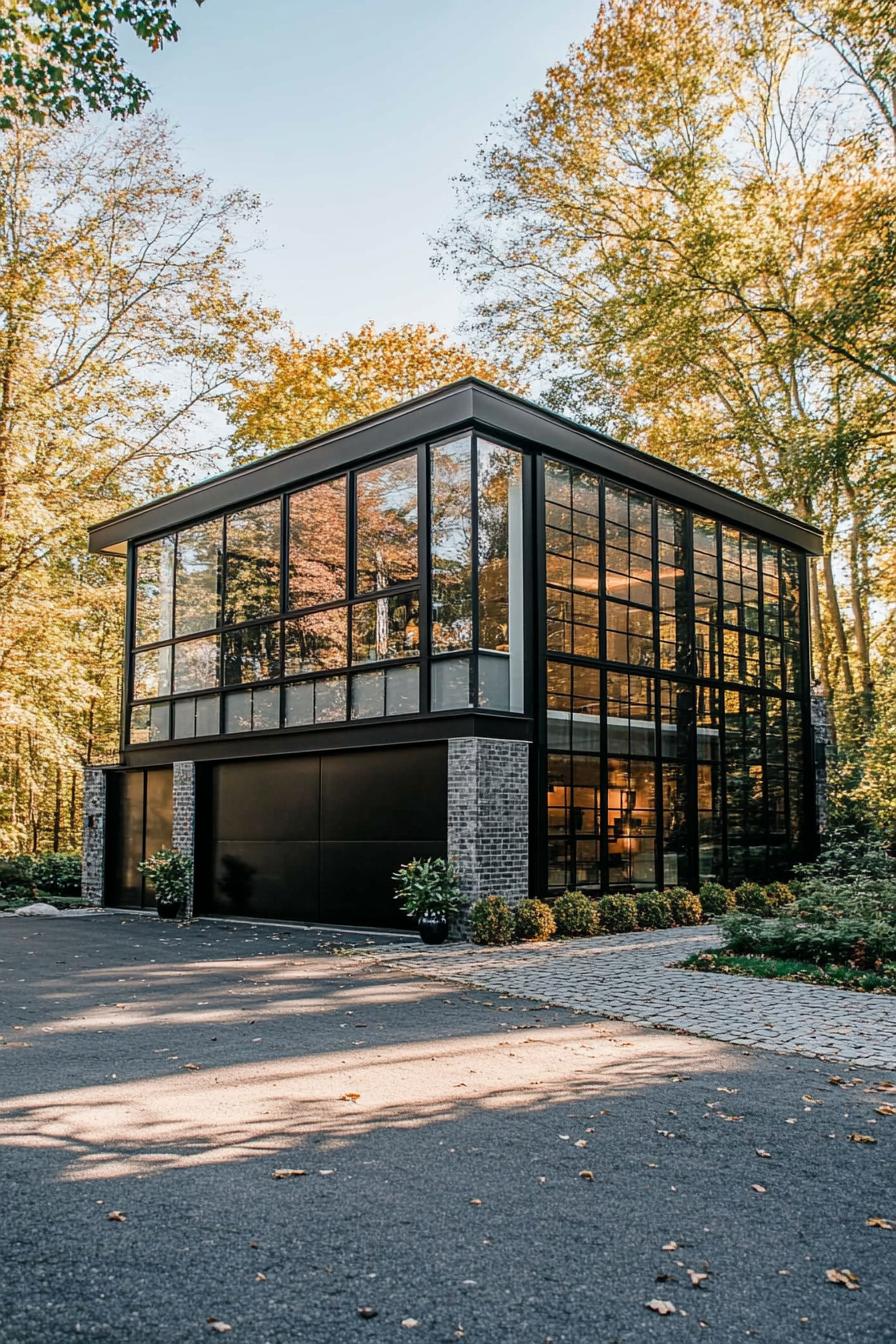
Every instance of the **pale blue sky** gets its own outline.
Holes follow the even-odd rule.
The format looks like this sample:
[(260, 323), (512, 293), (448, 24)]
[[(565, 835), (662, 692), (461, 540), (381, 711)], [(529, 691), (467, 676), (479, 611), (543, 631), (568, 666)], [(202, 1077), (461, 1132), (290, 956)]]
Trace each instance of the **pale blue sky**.
[(597, 11), (594, 0), (316, 0), (207, 0), (201, 9), (185, 0), (177, 8), (183, 27), (180, 42), (154, 55), (131, 40), (123, 44), (129, 62), (154, 90), (153, 106), (179, 125), (186, 166), (207, 171), (221, 188), (241, 186), (259, 193), (265, 203), (265, 251), (249, 260), (263, 294), (306, 336), (335, 334), (372, 318), (380, 325), (430, 319), (449, 331), (457, 327), (465, 301), (453, 281), (432, 269), (427, 239), (453, 214), (452, 177), (463, 170), (491, 124), (540, 84), (546, 69), (587, 33)]

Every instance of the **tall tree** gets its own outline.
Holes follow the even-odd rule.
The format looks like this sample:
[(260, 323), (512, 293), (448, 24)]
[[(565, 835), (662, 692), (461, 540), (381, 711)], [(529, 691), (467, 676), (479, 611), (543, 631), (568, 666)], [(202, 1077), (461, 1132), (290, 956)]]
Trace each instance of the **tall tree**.
[(259, 450), (277, 449), (333, 429), (471, 374), (492, 381), (519, 381), (501, 361), (475, 356), (465, 345), (453, 341), (431, 324), (409, 324), (380, 330), (370, 321), (333, 339), (305, 340), (294, 334), (286, 343), (269, 345), (265, 372), (259, 377), (240, 381), (232, 410), (235, 445), (243, 460), (257, 455)]
[(234, 381), (255, 367), (274, 315), (254, 305), (244, 290), (234, 231), (255, 218), (256, 201), (240, 192), (218, 197), (202, 177), (184, 172), (166, 124), (149, 118), (117, 132), (15, 128), (0, 141), (0, 848), (76, 839), (78, 765), (109, 753), (116, 739), (122, 642), (123, 570), (120, 561), (86, 555), (86, 529), (93, 521), (177, 483), (216, 458), (194, 445), (211, 441), (207, 411), (225, 404)]
[(859, 745), (874, 721), (875, 644), (893, 614), (885, 595), (896, 509), (892, 445), (896, 387), (896, 203), (892, 0), (868, 4), (816, 0), (603, 0), (591, 34), (480, 152), (475, 173), (460, 183), (462, 213), (440, 242), (441, 262), (455, 267), (475, 296), (477, 333), (486, 349), (513, 350), (519, 367), (540, 372), (548, 401), (636, 439), (655, 452), (803, 516), (824, 529), (827, 550), (813, 583), (817, 677), (838, 702), (840, 732)]
[(128, 69), (120, 56), (117, 29), (127, 28), (154, 51), (177, 39), (181, 28), (175, 18), (176, 0), (47, 0), (4, 0), (0, 11), (0, 129), (10, 129), (17, 122), (66, 124), (82, 117), (89, 111), (107, 111), (116, 119), (139, 113), (151, 97), (149, 87)]

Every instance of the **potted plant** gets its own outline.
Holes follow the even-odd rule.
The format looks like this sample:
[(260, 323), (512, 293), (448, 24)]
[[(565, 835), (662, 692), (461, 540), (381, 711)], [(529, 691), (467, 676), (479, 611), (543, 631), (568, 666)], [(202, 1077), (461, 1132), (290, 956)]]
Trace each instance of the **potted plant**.
[(400, 901), (402, 912), (415, 919), (422, 939), (426, 944), (438, 944), (444, 942), (448, 935), (450, 917), (460, 911), (464, 904), (460, 890), (456, 868), (449, 859), (413, 859), (404, 865), (392, 876), (397, 886), (395, 899)]
[(160, 918), (177, 918), (179, 912), (186, 904), (192, 880), (192, 860), (187, 855), (167, 849), (160, 849), (138, 865), (138, 871), (154, 883), (157, 911)]

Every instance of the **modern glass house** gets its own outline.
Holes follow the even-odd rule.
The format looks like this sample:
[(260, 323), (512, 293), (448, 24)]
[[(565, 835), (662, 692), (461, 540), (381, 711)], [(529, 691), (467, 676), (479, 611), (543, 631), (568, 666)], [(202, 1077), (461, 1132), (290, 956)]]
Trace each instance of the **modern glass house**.
[(195, 855), (195, 911), (377, 926), (399, 926), (390, 874), (411, 856), (450, 855), (458, 862), (467, 894), (551, 895), (573, 886), (592, 892), (782, 876), (812, 849), (816, 832), (806, 563), (821, 551), (820, 533), (808, 525), (474, 379), (466, 380), (120, 515), (91, 530), (90, 549), (123, 556), (128, 578), (121, 764), (89, 772), (85, 787), (85, 882), (93, 897), (116, 906), (149, 903), (136, 864), (153, 849), (170, 843)]

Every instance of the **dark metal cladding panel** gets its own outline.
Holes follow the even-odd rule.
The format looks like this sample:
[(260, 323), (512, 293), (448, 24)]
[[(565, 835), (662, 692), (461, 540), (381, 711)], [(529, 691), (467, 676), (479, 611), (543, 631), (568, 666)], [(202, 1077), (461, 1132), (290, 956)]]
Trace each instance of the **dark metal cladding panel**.
[(319, 757), (310, 754), (220, 764), (213, 768), (212, 811), (214, 833), (217, 840), (275, 841), (280, 840), (317, 842), (320, 786)]
[(266, 840), (243, 839), (218, 840), (214, 845), (211, 883), (200, 895), (198, 912), (224, 916), (316, 921), (319, 917), (318, 868), (318, 845), (316, 841)]
[(418, 840), (445, 841), (447, 821), (447, 750), (444, 742), (424, 745), (342, 753), (321, 757), (321, 841), (373, 842)]
[(404, 840), (322, 842), (321, 847), (321, 917), (328, 923), (376, 928), (401, 929), (413, 927), (412, 922), (402, 915), (394, 898), (393, 874), (399, 866), (412, 858), (446, 857), (446, 841), (433, 841), (410, 837)]

